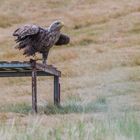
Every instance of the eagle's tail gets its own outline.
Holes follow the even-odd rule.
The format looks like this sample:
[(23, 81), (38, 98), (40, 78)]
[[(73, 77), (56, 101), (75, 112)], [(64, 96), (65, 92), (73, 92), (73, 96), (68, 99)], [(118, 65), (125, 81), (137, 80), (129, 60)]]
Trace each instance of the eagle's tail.
[(23, 55), (28, 56), (33, 56), (36, 52), (34, 48), (30, 42), (30, 39), (28, 38), (23, 38), (25, 39), (21, 38), (23, 39), (18, 38), (16, 39), (17, 45), (16, 44), (15, 48), (20, 50), (23, 49)]
[(19, 50), (24, 48), (28, 45), (30, 40), (28, 39), (30, 38), (22, 38), (22, 39), (18, 37), (16, 40), (15, 40), (18, 45), (14, 48), (20, 49)]
[(28, 46), (24, 47), (24, 50), (23, 55), (27, 56), (31, 56), (35, 55), (36, 51), (35, 50), (32, 46), (26, 45)]

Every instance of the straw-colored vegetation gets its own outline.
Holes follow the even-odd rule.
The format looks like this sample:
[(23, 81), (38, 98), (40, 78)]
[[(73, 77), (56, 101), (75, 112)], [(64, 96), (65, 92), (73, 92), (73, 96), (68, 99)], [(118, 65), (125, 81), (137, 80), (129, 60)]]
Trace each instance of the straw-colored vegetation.
[(31, 111), (31, 78), (6, 78), (0, 79), (0, 140), (32, 140), (30, 139), (38, 140), (66, 140), (64, 139), (73, 140), (92, 140), (139, 140), (140, 136), (140, 97), (139, 93), (140, 89), (140, 7), (140, 0), (60, 0), (23, 0), (0, 0), (0, 58), (2, 61), (9, 60), (7, 61), (15, 60), (24, 61), (29, 59), (22, 56), (22, 52), (14, 49), (15, 42), (12, 33), (17, 27), (27, 23), (35, 23), (44, 26), (48, 26), (53, 20), (58, 19), (64, 21), (65, 25), (63, 31), (70, 35), (71, 39), (71, 43), (67, 46), (55, 47), (51, 50), (48, 61), (62, 71), (61, 86), (62, 84), (61, 102), (61, 106), (57, 107), (53, 106), (53, 95), (52, 97), (53, 85), (52, 78), (38, 78), (38, 96), (39, 114), (34, 116)]

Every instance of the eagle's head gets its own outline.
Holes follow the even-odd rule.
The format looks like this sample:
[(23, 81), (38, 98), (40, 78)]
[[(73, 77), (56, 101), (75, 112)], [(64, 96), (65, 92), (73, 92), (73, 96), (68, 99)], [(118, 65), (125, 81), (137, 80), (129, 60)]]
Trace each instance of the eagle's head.
[(52, 31), (58, 31), (64, 26), (63, 22), (59, 21), (55, 21), (49, 26), (49, 30)]

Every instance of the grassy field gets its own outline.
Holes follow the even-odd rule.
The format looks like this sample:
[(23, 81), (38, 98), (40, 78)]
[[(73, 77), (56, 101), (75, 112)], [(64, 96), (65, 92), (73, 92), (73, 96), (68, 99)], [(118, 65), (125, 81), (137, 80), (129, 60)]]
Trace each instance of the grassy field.
[(52, 94), (53, 88), (53, 82), (51, 78), (38, 78), (38, 98), (39, 112), (37, 116), (31, 113), (31, 78), (8, 78), (0, 79), (0, 140), (76, 140), (140, 140), (140, 52), (140, 0), (60, 0), (39, 0), (23, 0), (0, 0), (0, 61), (7, 61), (16, 60), (23, 61), (28, 60), (19, 51), (14, 49), (15, 42), (12, 36), (13, 31), (18, 27), (27, 23), (34, 23), (46, 27), (53, 21), (57, 19), (61, 20), (66, 24), (62, 31), (71, 36), (71, 42), (68, 46), (54, 47), (50, 53), (48, 63), (56, 66), (62, 73), (61, 83), (62, 87), (61, 102), (61, 107), (57, 107), (53, 106), (53, 98)]

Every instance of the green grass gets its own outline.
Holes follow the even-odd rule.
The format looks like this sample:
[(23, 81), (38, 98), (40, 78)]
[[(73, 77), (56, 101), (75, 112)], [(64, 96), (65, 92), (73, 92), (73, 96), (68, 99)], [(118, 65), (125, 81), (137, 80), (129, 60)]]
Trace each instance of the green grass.
[(107, 101), (106, 103), (106, 98), (102, 97), (98, 97), (95, 101), (84, 104), (83, 104), (80, 102), (69, 102), (65, 104), (64, 104), (61, 106), (47, 105), (45, 109), (44, 107), (44, 113), (48, 115), (51, 114), (62, 114), (77, 113), (86, 113), (101, 112), (106, 112), (108, 110)]
[(118, 126), (120, 131), (123, 135), (127, 137), (135, 140), (139, 140), (140, 136), (140, 123), (135, 116), (130, 116), (125, 118), (124, 118), (121, 120), (120, 120), (118, 124), (120, 126)]
[[(38, 110), (40, 114), (44, 113), (48, 115), (55, 114), (61, 114), (78, 113), (84, 113), (99, 112), (103, 112), (107, 111), (108, 107), (107, 106), (106, 98), (104, 97), (98, 97), (95, 101), (84, 104), (83, 105), (81, 101), (77, 102), (74, 100), (73, 99), (68, 102), (63, 104), (64, 105), (58, 106), (54, 106), (56, 105), (51, 104), (44, 106), (38, 106)], [(2, 105), (0, 108), (0, 112), (11, 112), (24, 114), (28, 114), (32, 112), (32, 110), (31, 105), (30, 105), (27, 103), (15, 103), (17, 104), (12, 104)]]
[(2, 105), (0, 107), (0, 112), (12, 112), (16, 113), (27, 114), (31, 112), (31, 106), (26, 103), (18, 103), (14, 104)]
[(126, 114), (118, 118), (105, 120), (103, 120), (93, 119), (89, 121), (78, 121), (75, 123), (71, 122), (71, 123), (67, 122), (63, 123), (59, 126), (57, 126), (54, 128), (47, 128), (47, 130), (41, 120), (37, 118), (35, 119), (30, 120), (30, 122), (25, 126), (24, 127), (17, 124), (15, 120), (13, 120), (12, 125), (1, 124), (0, 127), (0, 137), (4, 140), (51, 140), (61, 140), (65, 139), (70, 140), (88, 140), (86, 139), (101, 140), (139, 140), (140, 136), (140, 122), (135, 115), (127, 114)]

